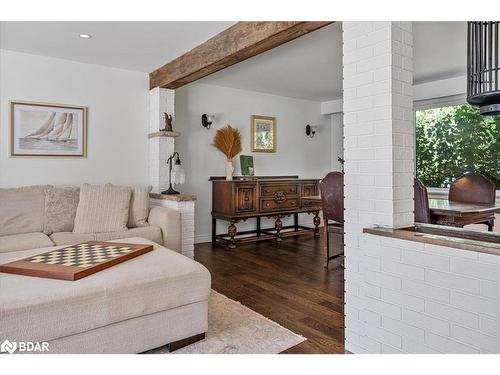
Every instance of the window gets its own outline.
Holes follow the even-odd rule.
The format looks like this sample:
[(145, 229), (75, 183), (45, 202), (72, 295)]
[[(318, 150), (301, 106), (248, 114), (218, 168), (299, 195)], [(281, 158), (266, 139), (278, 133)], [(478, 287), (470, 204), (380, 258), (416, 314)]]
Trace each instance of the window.
[(426, 187), (448, 187), (452, 181), (466, 172), (471, 171), (481, 173), (495, 183), (497, 190), (500, 190), (500, 116), (481, 116), (478, 110), (466, 104), (416, 110), (416, 165), (417, 177)]

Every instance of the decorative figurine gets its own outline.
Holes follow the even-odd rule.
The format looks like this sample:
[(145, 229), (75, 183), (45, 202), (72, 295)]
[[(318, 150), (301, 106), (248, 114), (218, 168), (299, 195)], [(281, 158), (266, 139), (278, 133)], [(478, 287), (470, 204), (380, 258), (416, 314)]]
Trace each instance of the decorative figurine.
[(172, 132), (173, 130), (172, 123), (172, 119), (173, 121), (172, 115), (169, 114), (165, 112), (164, 113), (165, 126), (164, 129), (159, 130), (161, 131), (165, 131)]

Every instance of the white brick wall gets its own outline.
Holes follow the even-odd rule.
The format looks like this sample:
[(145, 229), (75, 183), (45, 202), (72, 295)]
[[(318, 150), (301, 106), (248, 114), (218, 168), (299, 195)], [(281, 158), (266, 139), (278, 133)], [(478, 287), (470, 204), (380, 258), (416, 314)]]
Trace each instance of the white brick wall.
[(356, 353), (500, 353), (500, 257), (486, 254), (365, 234), (361, 230), (378, 224), (396, 228), (413, 224), (414, 131), (412, 105), (412, 43), (411, 22), (343, 22), (344, 56), (344, 91), (345, 203), (345, 273), (346, 285), (345, 300), (346, 350)]
[[(386, 268), (382, 267), (378, 270), (368, 270), (351, 278), (349, 268), (346, 269), (346, 279), (350, 286), (346, 291), (346, 339), (346, 349), (353, 352), (381, 353), (392, 352), (421, 353), (500, 353), (500, 283), (491, 280), (497, 279), (500, 272), (498, 257), (470, 251), (465, 252), (456, 249), (381, 237), (367, 234), (362, 237), (362, 247), (366, 249), (380, 249), (389, 248), (393, 250), (387, 253), (381, 252), (379, 258), (381, 266), (387, 261), (394, 262), (394, 254), (401, 253), (400, 268)], [(465, 261), (469, 268), (452, 268), (446, 269), (445, 265), (461, 264)], [(380, 295), (374, 295), (367, 286), (378, 286)], [(402, 269), (420, 270), (418, 272), (401, 272)], [(364, 266), (362, 260), (358, 265), (361, 270)], [(482, 271), (471, 276), (472, 270)], [(406, 252), (412, 256), (405, 257)], [(437, 271), (437, 266), (443, 269)]]

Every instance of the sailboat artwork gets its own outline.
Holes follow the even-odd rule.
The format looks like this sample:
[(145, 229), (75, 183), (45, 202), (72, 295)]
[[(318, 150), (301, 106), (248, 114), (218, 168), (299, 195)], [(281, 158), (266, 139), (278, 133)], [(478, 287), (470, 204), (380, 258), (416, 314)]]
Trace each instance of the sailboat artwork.
[(85, 157), (86, 135), (86, 107), (63, 106), (37, 103), (11, 102), (11, 128), (12, 134), (11, 155), (16, 156), (76, 156)]

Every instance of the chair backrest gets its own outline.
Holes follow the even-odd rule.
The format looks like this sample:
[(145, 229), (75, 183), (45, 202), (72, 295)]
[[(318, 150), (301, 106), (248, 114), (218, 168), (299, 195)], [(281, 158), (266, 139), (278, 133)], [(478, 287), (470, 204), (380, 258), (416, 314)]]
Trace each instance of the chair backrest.
[(428, 193), (426, 188), (419, 180), (415, 178), (414, 181), (414, 221), (417, 223), (431, 223), (431, 217), (429, 207)]
[(340, 223), (344, 223), (344, 174), (341, 172), (335, 171), (329, 173), (323, 178), (319, 184), (321, 195), (323, 215), (325, 220), (332, 220)]
[(486, 204), (495, 202), (495, 197), (496, 189), (494, 183), (479, 173), (469, 172), (456, 179), (451, 185), (449, 191), (449, 200), (451, 201), (467, 203), (481, 203)]

